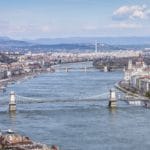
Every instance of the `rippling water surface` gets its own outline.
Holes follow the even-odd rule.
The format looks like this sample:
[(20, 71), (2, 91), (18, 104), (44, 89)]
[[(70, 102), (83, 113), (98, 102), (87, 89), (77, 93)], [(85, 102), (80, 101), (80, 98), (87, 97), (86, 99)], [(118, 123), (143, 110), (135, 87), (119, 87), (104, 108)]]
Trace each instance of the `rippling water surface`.
[[(108, 109), (108, 90), (113, 87), (116, 82), (122, 79), (123, 73), (119, 71), (106, 73), (93, 70), (88, 72), (80, 71), (71, 71), (67, 73), (64, 71), (59, 71), (54, 73), (42, 74), (38, 77), (16, 83), (7, 87), (7, 91), (5, 93), (1, 93), (0, 98), (0, 128), (3, 130), (10, 128), (16, 131), (20, 132), (29, 136), (36, 141), (48, 144), (56, 144), (60, 146), (62, 150), (106, 150), (113, 149), (117, 150), (130, 149), (143, 150), (150, 148), (150, 110), (142, 107), (129, 106), (124, 102), (118, 102), (118, 108), (115, 110)], [(16, 114), (9, 114), (7, 110), (8, 108), (8, 95), (12, 89), (22, 98), (23, 104), (17, 104), (17, 110)], [(76, 67), (85, 65), (80, 63), (78, 64), (68, 64), (68, 66), (74, 66)]]

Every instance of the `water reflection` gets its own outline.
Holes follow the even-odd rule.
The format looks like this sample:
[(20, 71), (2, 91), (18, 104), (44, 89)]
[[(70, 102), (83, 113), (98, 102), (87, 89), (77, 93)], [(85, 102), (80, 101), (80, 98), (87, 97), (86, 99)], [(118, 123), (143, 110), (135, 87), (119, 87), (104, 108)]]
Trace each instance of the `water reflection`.
[(16, 113), (17, 115), (16, 111), (11, 111), (9, 112), (8, 113), (9, 117), (12, 123), (15, 123), (16, 121)]
[(112, 108), (109, 107), (108, 109), (110, 114), (113, 115), (115, 115), (117, 110), (117, 108), (116, 107)]

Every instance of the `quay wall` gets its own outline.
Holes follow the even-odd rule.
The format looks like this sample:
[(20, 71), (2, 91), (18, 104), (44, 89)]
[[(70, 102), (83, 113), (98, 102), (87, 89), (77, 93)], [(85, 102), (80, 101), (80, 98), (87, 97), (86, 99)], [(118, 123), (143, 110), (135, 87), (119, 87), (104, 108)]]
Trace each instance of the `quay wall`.
[(135, 97), (141, 97), (141, 98), (146, 100), (150, 100), (149, 98), (142, 95), (138, 93), (131, 91), (131, 87), (123, 86), (122, 82), (124, 81), (119, 81), (119, 82), (115, 84), (115, 86), (116, 88), (124, 93), (128, 94)]

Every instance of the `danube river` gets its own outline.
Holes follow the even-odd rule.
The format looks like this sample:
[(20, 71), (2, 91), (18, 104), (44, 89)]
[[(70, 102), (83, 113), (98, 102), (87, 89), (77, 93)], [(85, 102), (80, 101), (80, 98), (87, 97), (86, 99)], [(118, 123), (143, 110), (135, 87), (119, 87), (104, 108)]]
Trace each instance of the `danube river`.
[[(7, 87), (5, 93), (1, 93), (0, 98), (0, 128), (3, 130), (10, 128), (18, 132), (26, 135), (37, 141), (51, 145), (52, 143), (60, 146), (61, 150), (109, 150), (113, 149), (118, 150), (127, 150), (131, 149), (142, 150), (150, 149), (150, 110), (139, 106), (130, 106), (122, 101), (118, 101), (118, 106), (116, 110), (111, 110), (107, 107), (108, 103), (108, 90), (113, 87), (115, 83), (123, 78), (123, 73), (119, 71), (105, 73), (93, 69), (87, 72), (74, 70), (75, 71), (66, 72), (62, 70), (54, 73), (41, 74), (37, 77), (12, 84)], [(24, 98), (23, 104), (17, 104), (17, 110), (16, 114), (8, 114), (8, 95), (12, 90), (23, 99)], [(79, 62), (79, 64), (68, 64), (69, 68), (71, 66), (77, 67), (86, 65)], [(25, 98), (27, 99), (25, 104)]]

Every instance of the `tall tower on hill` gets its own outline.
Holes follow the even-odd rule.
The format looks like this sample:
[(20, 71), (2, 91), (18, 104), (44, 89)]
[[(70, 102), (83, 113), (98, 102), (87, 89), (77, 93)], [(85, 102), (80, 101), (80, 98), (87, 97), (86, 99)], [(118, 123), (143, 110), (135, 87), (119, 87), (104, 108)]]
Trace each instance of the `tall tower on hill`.
[(95, 53), (99, 52), (98, 51), (98, 47), (97, 46), (98, 44), (96, 40), (95, 42)]
[(128, 70), (131, 70), (133, 66), (132, 61), (133, 60), (129, 59), (128, 64)]

